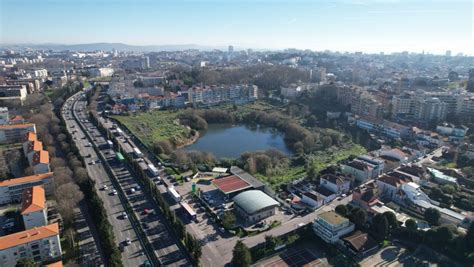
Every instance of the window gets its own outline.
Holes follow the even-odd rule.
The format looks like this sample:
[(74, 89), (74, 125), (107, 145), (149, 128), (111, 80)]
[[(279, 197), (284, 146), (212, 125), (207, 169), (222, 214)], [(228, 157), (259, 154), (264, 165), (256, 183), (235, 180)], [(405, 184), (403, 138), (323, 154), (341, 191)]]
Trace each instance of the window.
[(40, 254), (40, 251), (39, 250), (35, 250), (35, 252), (34, 250), (32, 254), (35, 256)]

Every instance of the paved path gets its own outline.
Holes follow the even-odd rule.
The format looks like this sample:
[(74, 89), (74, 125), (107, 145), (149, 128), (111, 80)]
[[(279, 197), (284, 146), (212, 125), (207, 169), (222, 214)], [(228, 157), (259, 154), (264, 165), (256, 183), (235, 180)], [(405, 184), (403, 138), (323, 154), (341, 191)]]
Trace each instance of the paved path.
[(104, 266), (102, 256), (99, 250), (97, 233), (90, 228), (89, 225), (93, 225), (89, 218), (86, 218), (87, 214), (86, 206), (81, 204), (80, 208), (76, 208), (74, 213), (75, 215), (75, 226), (77, 235), (77, 239), (81, 256), (81, 266), (91, 267), (96, 266)]

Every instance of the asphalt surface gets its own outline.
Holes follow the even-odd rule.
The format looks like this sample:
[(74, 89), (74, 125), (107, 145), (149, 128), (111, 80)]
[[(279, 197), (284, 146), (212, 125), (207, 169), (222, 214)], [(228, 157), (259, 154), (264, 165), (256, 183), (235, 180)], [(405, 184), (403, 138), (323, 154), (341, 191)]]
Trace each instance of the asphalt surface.
[[(73, 108), (80, 111), (83, 110), (83, 105), (77, 105), (75, 100), (78, 95), (75, 95), (67, 101), (62, 111), (66, 121), (66, 125), (67, 129), (72, 135), (81, 155), (85, 158), (86, 164), (86, 168), (91, 178), (96, 182), (95, 185), (98, 195), (102, 199), (109, 221), (112, 225), (118, 247), (129, 237), (131, 244), (124, 247), (122, 254), (122, 261), (125, 266), (138, 266), (143, 265), (148, 258), (144, 255), (144, 250), (137, 236), (136, 232), (132, 226), (129, 218), (124, 218), (121, 214), (125, 211), (124, 204), (117, 195), (111, 195), (110, 190), (113, 188), (111, 179), (105, 170), (102, 163), (97, 163), (93, 165), (89, 164), (92, 159), (97, 160), (98, 156), (92, 146), (89, 145), (89, 140), (85, 138), (85, 134), (79, 126), (72, 113)], [(101, 189), (104, 185), (108, 186), (108, 190)]]
[[(101, 156), (106, 161), (99, 164), (106, 164), (113, 174), (131, 209), (127, 212), (133, 212), (138, 219), (138, 226), (145, 234), (148, 241), (152, 247), (152, 252), (162, 265), (169, 266), (191, 266), (184, 251), (178, 246), (178, 242), (174, 236), (170, 233), (171, 229), (168, 228), (162, 223), (165, 219), (158, 207), (151, 197), (141, 189), (143, 186), (134, 174), (132, 170), (127, 162), (120, 162), (116, 157), (114, 149), (108, 146), (106, 137), (89, 120), (85, 112), (77, 112), (78, 118), (83, 127), (88, 130), (89, 134), (92, 138), (92, 145), (97, 147)], [(77, 108), (84, 111), (86, 107), (86, 101), (77, 101)], [(86, 162), (97, 161), (97, 156), (92, 155), (88, 160), (86, 157)], [(153, 214), (148, 214), (144, 212), (146, 210), (153, 210)], [(90, 141), (84, 140), (86, 144)], [(111, 186), (108, 184), (109, 190)], [(96, 166), (97, 164), (90, 166)]]

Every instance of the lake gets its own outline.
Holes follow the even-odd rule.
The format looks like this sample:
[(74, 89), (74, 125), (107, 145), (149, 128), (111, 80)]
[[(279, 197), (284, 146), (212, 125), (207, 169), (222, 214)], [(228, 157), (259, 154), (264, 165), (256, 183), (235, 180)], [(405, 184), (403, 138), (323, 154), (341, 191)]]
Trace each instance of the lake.
[(206, 152), (210, 152), (217, 158), (237, 158), (243, 153), (247, 151), (251, 152), (259, 150), (266, 150), (272, 148), (278, 149), (287, 155), (291, 155), (292, 151), (286, 145), (283, 138), (283, 134), (279, 132), (275, 129), (258, 126), (230, 125), (231, 124), (209, 124), (206, 131), (201, 132), (201, 136), (195, 143), (184, 148), (186, 151), (195, 150)]

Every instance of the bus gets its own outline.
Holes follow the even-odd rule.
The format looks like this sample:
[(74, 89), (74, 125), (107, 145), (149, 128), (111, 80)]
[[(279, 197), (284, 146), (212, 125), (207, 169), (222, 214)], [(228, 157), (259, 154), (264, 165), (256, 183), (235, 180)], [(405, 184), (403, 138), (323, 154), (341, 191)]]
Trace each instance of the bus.
[(116, 153), (116, 157), (120, 162), (121, 160), (121, 162), (125, 160), (124, 156), (119, 152)]
[(190, 219), (194, 220), (198, 219), (197, 218), (196, 212), (189, 206), (189, 204), (183, 201), (181, 202), (180, 203), (181, 207), (182, 206), (186, 213), (190, 218)]

